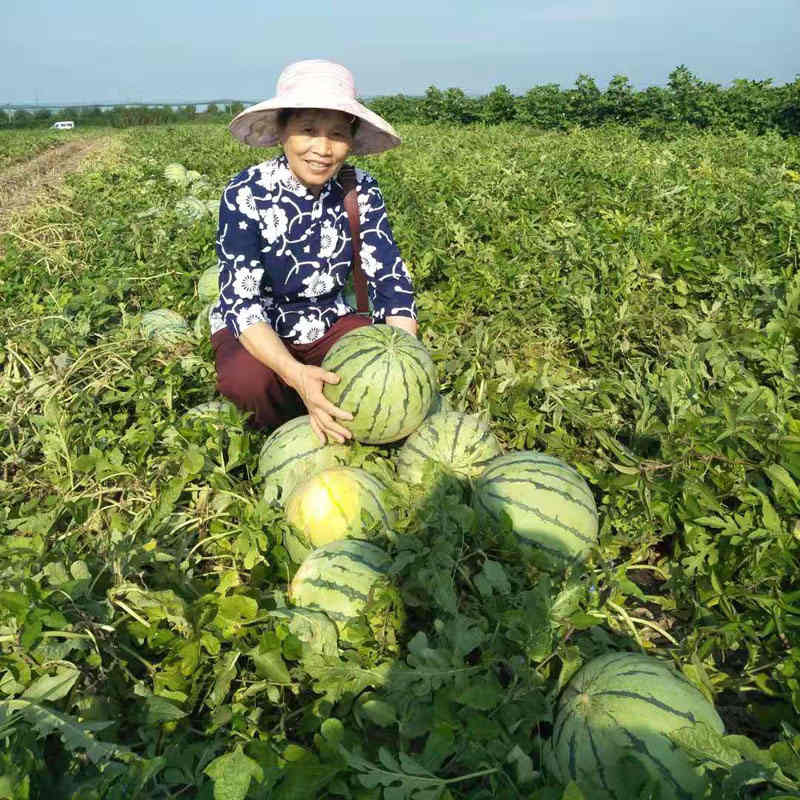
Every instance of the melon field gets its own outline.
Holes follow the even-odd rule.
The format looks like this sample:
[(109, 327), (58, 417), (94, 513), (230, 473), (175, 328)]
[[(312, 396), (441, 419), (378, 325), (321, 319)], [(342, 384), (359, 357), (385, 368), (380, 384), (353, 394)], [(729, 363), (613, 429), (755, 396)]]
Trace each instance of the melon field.
[[(417, 465), (413, 483), (399, 477), (399, 443), (348, 445), (346, 460), (385, 486), (384, 577), (401, 614), (378, 635), (374, 623), (387, 609), (372, 608), (341, 637), (322, 612), (298, 612), (288, 591), (298, 567), (284, 547), (289, 522), (258, 467), (265, 433), (252, 431), (237, 410), (200, 405), (216, 400), (212, 348), (198, 316), (209, 303), (197, 294), (200, 275), (215, 264), (216, 203), (226, 182), (241, 169), (275, 154), (240, 146), (220, 124), (118, 130), (70, 176), (3, 220), (0, 233), (0, 799), (150, 799), (537, 800), (800, 797), (800, 141), (775, 135), (679, 133), (655, 142), (624, 126), (542, 133), (518, 124), (487, 126), (406, 125), (403, 148), (354, 161), (379, 179), (395, 235), (417, 287), (421, 341), (433, 359), (446, 407), (473, 415), (507, 453), (529, 449), (568, 463), (586, 484), (597, 507), (598, 539), (581, 561), (557, 568), (520, 549), (509, 515), (490, 517), (472, 497), (481, 478)], [(167, 308), (186, 320), (170, 337), (147, 336), (142, 317)], [(660, 740), (661, 773), (643, 732), (670, 714), (681, 723)], [(18, 170), (25, 150), (4, 132), (0, 162)], [(628, 655), (635, 669), (602, 672)], [(627, 748), (622, 759), (606, 755), (617, 741)], [(29, 153), (52, 144), (40, 135)], [(606, 789), (586, 789), (593, 775)]]

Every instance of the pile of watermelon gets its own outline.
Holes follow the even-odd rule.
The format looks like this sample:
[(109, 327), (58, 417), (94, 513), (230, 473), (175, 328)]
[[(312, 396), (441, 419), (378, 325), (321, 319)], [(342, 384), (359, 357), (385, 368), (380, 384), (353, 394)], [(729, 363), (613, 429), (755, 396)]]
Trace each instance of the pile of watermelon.
[[(397, 482), (422, 488), (443, 472), (469, 489), (472, 506), (478, 514), (507, 530), (518, 546), (520, 555), (547, 569), (579, 568), (598, 544), (598, 511), (591, 488), (577, 470), (557, 457), (538, 451), (505, 452), (484, 419), (452, 409), (439, 391), (435, 365), (424, 346), (410, 334), (388, 325), (362, 326), (342, 337), (331, 349), (321, 366), (339, 375), (340, 383), (324, 387), (327, 398), (354, 416), (346, 425), (361, 448), (391, 443)], [(264, 500), (280, 507), (286, 521), (283, 545), (297, 569), (287, 591), (291, 607), (276, 612), (287, 616), (300, 615), (336, 632), (340, 647), (356, 647), (366, 639), (395, 649), (408, 635), (401, 593), (392, 578), (391, 537), (396, 515), (387, 498), (386, 488), (374, 474), (352, 464), (352, 445), (320, 442), (305, 415), (273, 430), (262, 446), (258, 466)], [(712, 704), (670, 665), (651, 656), (614, 651), (586, 663), (563, 688), (554, 711), (553, 733), (544, 753), (545, 766), (559, 781), (575, 781), (588, 797), (614, 800), (630, 794), (620, 759), (636, 761), (659, 787), (659, 797), (677, 800), (699, 796), (706, 781), (668, 737), (675, 729), (702, 723), (721, 733), (724, 727)], [(167, 347), (192, 335), (184, 319), (163, 308), (142, 316), (142, 334)], [(194, 332), (197, 339), (207, 334), (209, 306), (216, 301), (216, 268), (209, 268), (200, 279), (197, 296), (206, 307), (199, 313)], [(220, 416), (231, 404), (214, 400), (187, 412), (187, 416)]]

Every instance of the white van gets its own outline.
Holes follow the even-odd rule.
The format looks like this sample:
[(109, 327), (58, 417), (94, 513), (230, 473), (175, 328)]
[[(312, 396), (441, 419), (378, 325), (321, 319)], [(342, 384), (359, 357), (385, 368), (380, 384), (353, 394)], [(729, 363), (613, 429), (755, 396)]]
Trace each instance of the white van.
[(57, 121), (51, 125), (51, 129), (62, 130), (69, 130), (74, 129), (75, 125), (74, 121)]

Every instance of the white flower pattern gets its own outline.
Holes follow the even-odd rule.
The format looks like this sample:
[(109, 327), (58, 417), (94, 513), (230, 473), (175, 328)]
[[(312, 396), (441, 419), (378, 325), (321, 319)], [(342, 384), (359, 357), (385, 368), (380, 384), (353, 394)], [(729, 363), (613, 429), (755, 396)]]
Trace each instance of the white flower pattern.
[(328, 258), (335, 252), (337, 243), (337, 232), (333, 225), (329, 220), (325, 220), (322, 225), (320, 236), (320, 247), (318, 255), (319, 258)]
[(301, 316), (296, 323), (290, 334), (294, 337), (295, 344), (307, 344), (317, 340), (326, 332), (326, 325), (321, 319), (317, 319), (310, 317)]
[(242, 298), (250, 299), (255, 297), (259, 294), (261, 279), (264, 271), (262, 268), (256, 269), (241, 268), (236, 270), (233, 288), (235, 294)]
[(258, 220), (259, 216), (254, 195), (249, 187), (245, 186), (238, 190), (236, 197), (236, 204), (240, 212), (247, 217), (254, 220)]
[(329, 293), (334, 287), (334, 279), (329, 275), (323, 272), (314, 272), (301, 282), (308, 288), (302, 294), (306, 297), (318, 297)]
[[(250, 167), (232, 179), (224, 191), (216, 243), (220, 269), (220, 297), (209, 313), (212, 334), (227, 326), (236, 336), (253, 324), (266, 321), (282, 338), (297, 344), (317, 341), (338, 318), (352, 312), (341, 294), (349, 275), (352, 249), (349, 224), (344, 206), (341, 186), (336, 178), (326, 183), (317, 199), (293, 175), (284, 156)], [(382, 196), (372, 176), (357, 168), (356, 177), (362, 244), (361, 254), (374, 321), (381, 321), (390, 313), (416, 318), (413, 286), (392, 234)]]
[(262, 228), (263, 235), (271, 245), (281, 236), (286, 232), (288, 225), (288, 220), (286, 212), (283, 209), (276, 206), (261, 210)]

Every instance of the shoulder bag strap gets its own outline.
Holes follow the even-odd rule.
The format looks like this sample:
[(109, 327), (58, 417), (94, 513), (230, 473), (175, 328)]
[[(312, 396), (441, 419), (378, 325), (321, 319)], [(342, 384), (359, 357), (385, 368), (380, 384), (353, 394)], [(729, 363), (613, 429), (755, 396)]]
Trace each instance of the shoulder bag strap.
[(360, 216), (358, 207), (355, 169), (351, 165), (345, 164), (339, 171), (338, 176), (344, 191), (344, 204), (349, 220), (353, 253), (352, 262), (353, 280), (357, 304), (358, 313), (368, 313), (369, 309), (366, 279), (361, 264)]

